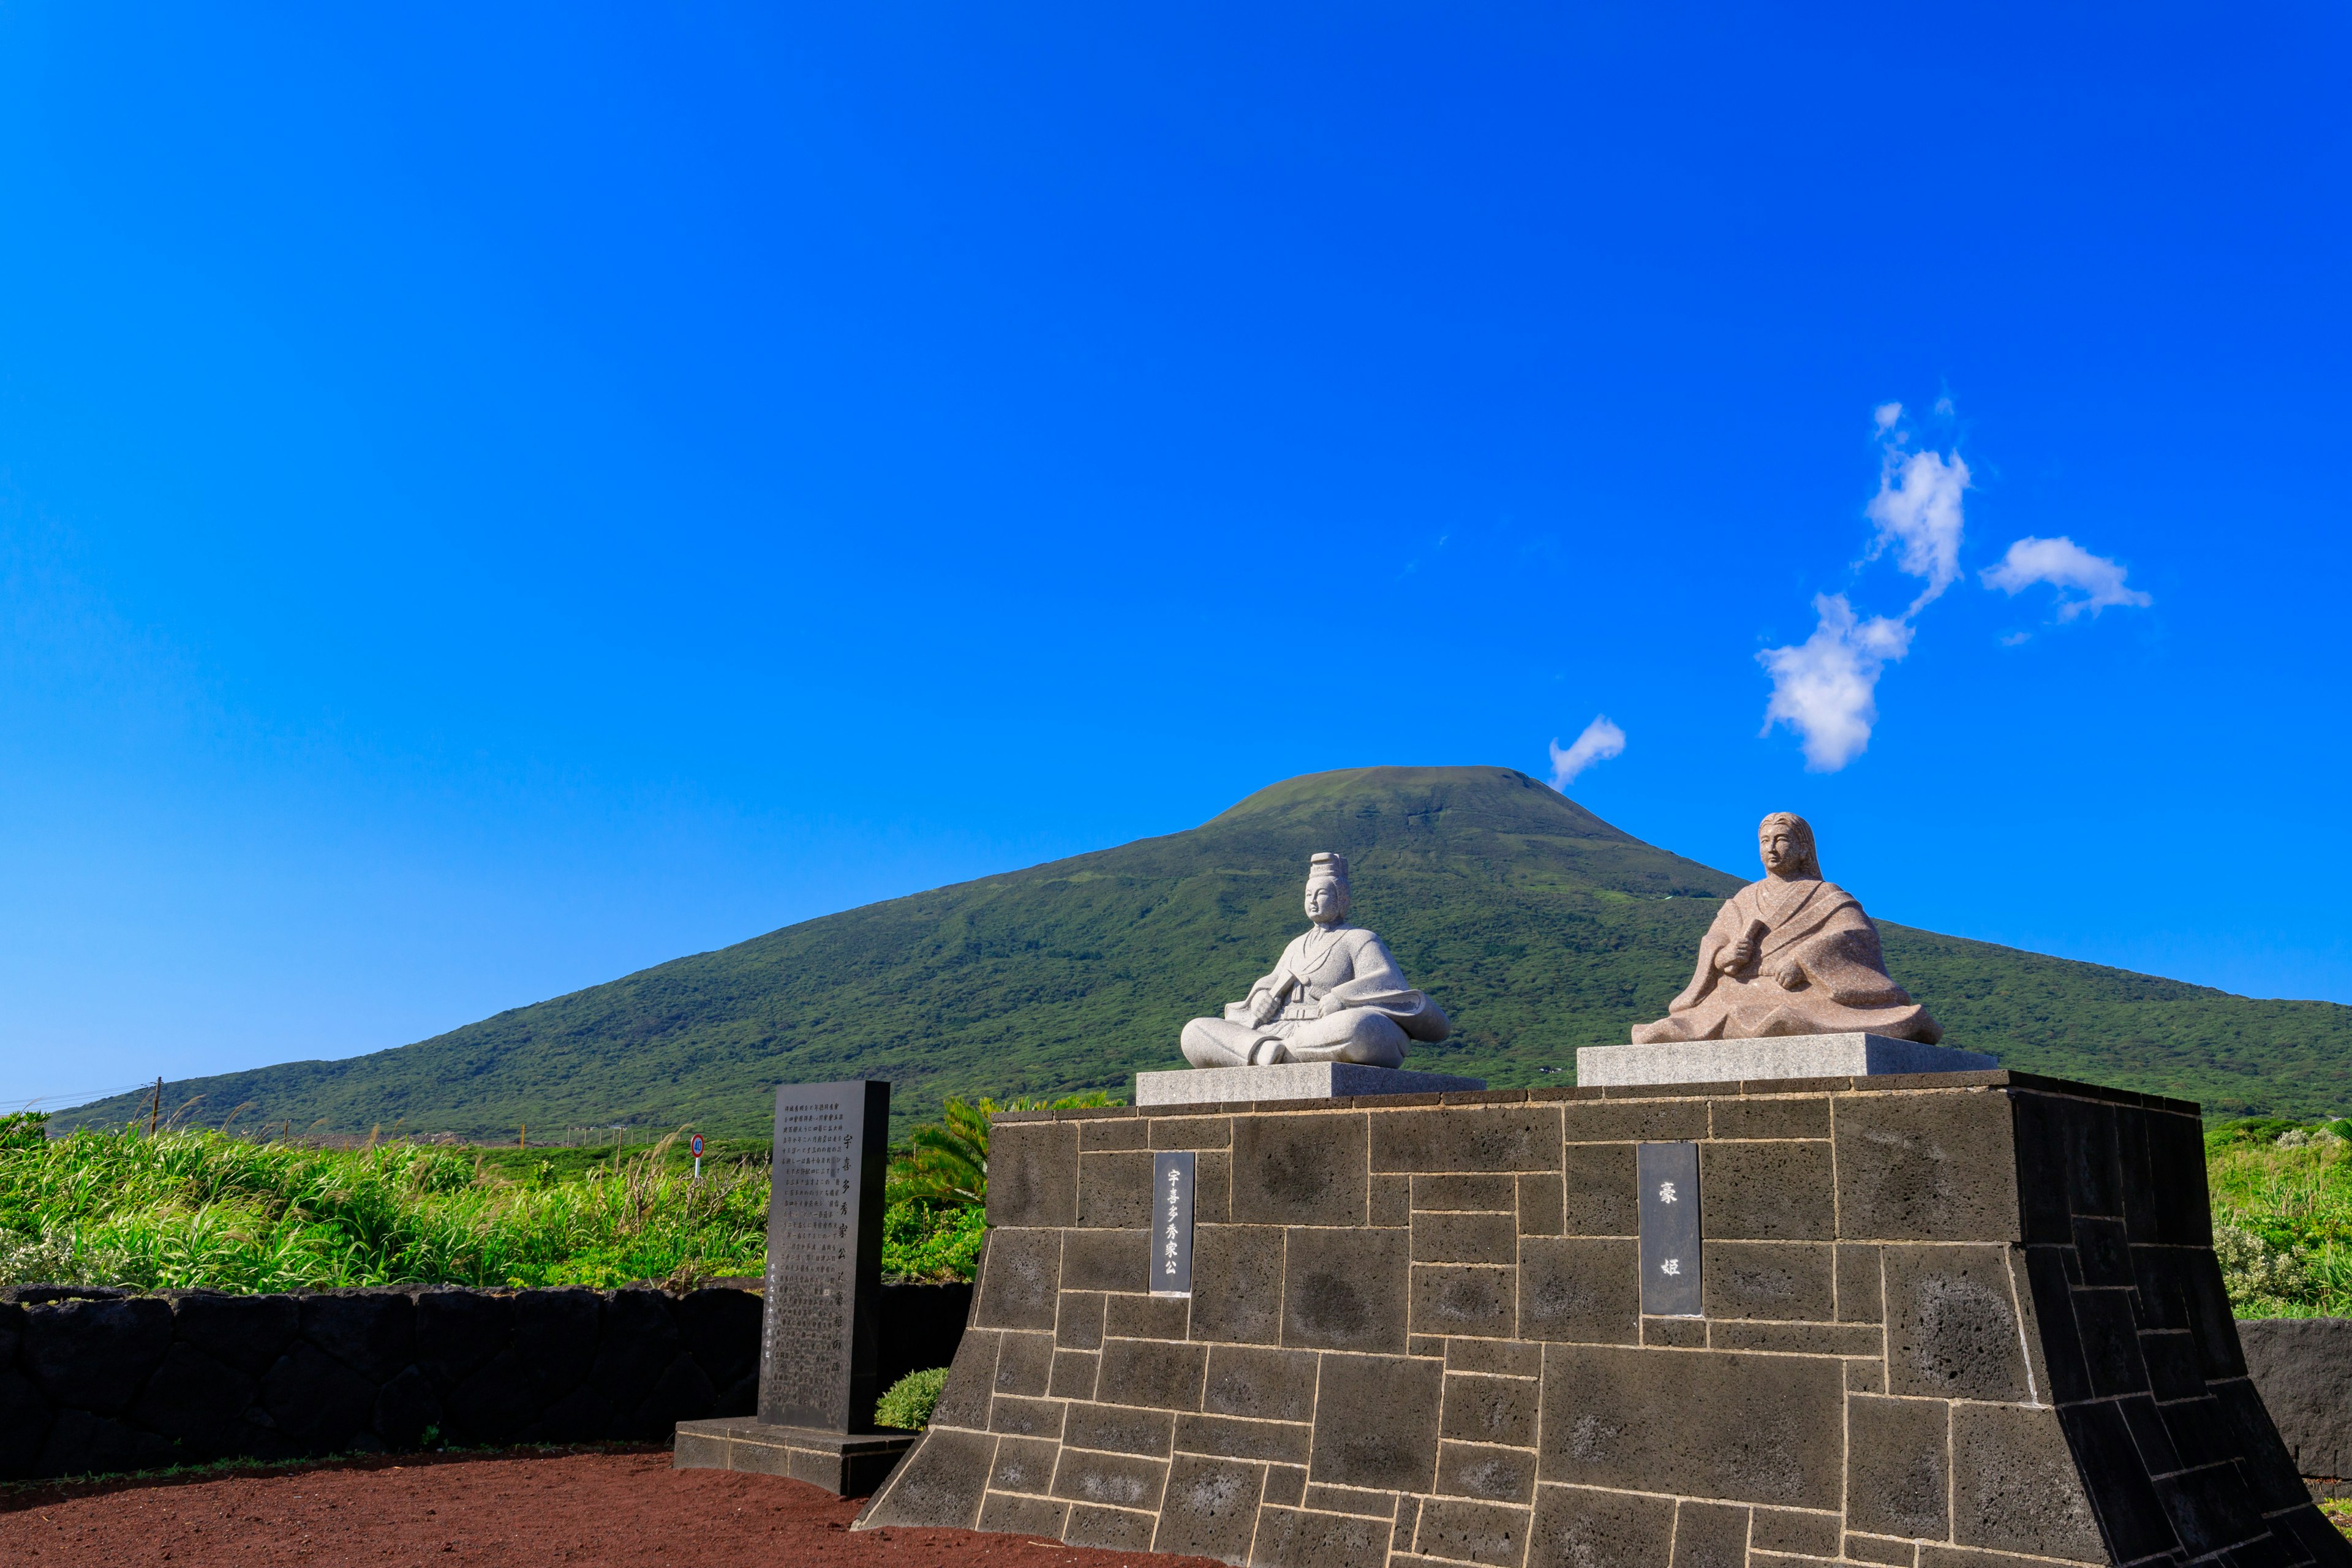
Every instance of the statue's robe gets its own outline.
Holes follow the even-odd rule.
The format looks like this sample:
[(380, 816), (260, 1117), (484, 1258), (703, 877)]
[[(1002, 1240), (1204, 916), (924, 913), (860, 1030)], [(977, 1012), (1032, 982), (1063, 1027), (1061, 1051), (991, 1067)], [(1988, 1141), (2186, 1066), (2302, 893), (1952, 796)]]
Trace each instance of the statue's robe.
[[(1223, 1019), (1193, 1019), (1183, 1031), (1183, 1052), (1194, 1067), (1248, 1065), (1267, 1061), (1344, 1061), (1391, 1067), (1401, 1064), (1409, 1040), (1443, 1041), (1451, 1025), (1438, 1004), (1408, 984), (1394, 958), (1375, 932), (1342, 922), (1311, 928), (1287, 944), (1275, 970), (1254, 984), (1247, 999), (1225, 1005)], [(1280, 1013), (1263, 1026), (1251, 1021), (1264, 995), (1287, 990)]]
[[(1815, 879), (1766, 879), (1745, 887), (1723, 905), (1702, 941), (1693, 981), (1670, 1003), (1666, 1018), (1633, 1029), (1633, 1044), (1850, 1032), (1865, 1032), (1933, 1044), (1940, 1039), (1940, 1028), (1886, 973), (1878, 931), (1854, 898), (1835, 884)], [(1722, 951), (1750, 932), (1757, 933), (1758, 959), (1736, 973), (1726, 974), (1716, 966)], [(1802, 973), (1796, 989), (1784, 988), (1777, 975), (1790, 962)]]

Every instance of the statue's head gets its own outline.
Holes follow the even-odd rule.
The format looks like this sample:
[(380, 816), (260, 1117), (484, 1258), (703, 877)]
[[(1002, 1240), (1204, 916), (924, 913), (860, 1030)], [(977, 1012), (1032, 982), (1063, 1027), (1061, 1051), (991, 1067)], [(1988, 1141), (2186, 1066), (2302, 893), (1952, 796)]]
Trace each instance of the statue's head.
[(1345, 921), (1350, 904), (1348, 863), (1344, 855), (1320, 851), (1312, 857), (1304, 899), (1306, 913), (1315, 924), (1328, 926)]
[(1784, 879), (1819, 879), (1821, 876), (1812, 831), (1804, 819), (1791, 813), (1773, 813), (1762, 819), (1759, 830), (1759, 857), (1769, 875)]

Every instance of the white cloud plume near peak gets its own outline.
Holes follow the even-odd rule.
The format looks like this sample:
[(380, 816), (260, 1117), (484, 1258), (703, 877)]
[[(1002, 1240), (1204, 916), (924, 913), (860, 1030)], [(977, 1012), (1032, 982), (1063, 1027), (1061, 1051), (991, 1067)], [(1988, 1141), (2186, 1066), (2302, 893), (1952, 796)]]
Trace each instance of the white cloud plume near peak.
[(1971, 485), (1969, 468), (1956, 453), (1948, 458), (1935, 451), (1906, 452), (1900, 449), (1904, 437), (1887, 414), (1891, 407), (1899, 417), (1900, 405), (1887, 405), (1876, 411), (1883, 448), (1881, 485), (1864, 512), (1879, 530), (1869, 551), (1874, 558), (1891, 546), (1900, 547), (1897, 561), (1901, 570), (1927, 583), (1906, 614), (1915, 614), (1943, 593), (1959, 575), (1958, 557), (1963, 532), (1962, 494)]
[(1885, 664), (1901, 659), (1909, 649), (1914, 630), (1906, 618), (1858, 618), (1847, 599), (1841, 595), (1818, 595), (1812, 603), (1820, 621), (1814, 633), (1802, 644), (1763, 650), (1757, 655), (1775, 684), (1767, 710), (1765, 731), (1784, 722), (1801, 737), (1809, 771), (1834, 773), (1865, 750), (1876, 715), (1874, 688)]
[(1623, 731), (1604, 715), (1597, 715), (1570, 745), (1562, 749), (1556, 737), (1549, 744), (1553, 787), (1564, 793), (1570, 783), (1595, 763), (1616, 757), (1623, 752), (1627, 741)]
[[(2029, 535), (2012, 543), (2001, 562), (1981, 573), (1984, 584), (2012, 596), (2027, 587), (2044, 582), (2061, 590), (2056, 618), (2070, 622), (2086, 610), (2095, 616), (2103, 608), (2118, 605), (2146, 607), (2153, 604), (2151, 595), (2126, 585), (2126, 569), (2114, 560), (2092, 554), (2063, 535), (2047, 540)], [(2069, 597), (2070, 590), (2082, 597)]]

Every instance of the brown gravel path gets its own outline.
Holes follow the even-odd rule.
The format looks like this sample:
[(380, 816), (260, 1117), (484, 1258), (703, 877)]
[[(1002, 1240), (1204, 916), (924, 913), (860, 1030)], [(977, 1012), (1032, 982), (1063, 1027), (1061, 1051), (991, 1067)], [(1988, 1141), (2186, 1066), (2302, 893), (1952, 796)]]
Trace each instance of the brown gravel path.
[(0, 1488), (0, 1563), (14, 1568), (85, 1568), (117, 1564), (181, 1568), (312, 1564), (609, 1568), (1215, 1568), (1205, 1560), (1070, 1548), (1033, 1538), (941, 1530), (847, 1531), (859, 1505), (798, 1482), (714, 1470), (671, 1470), (667, 1452), (590, 1452), (547, 1455), (414, 1456), (298, 1470), (256, 1471), (205, 1479)]

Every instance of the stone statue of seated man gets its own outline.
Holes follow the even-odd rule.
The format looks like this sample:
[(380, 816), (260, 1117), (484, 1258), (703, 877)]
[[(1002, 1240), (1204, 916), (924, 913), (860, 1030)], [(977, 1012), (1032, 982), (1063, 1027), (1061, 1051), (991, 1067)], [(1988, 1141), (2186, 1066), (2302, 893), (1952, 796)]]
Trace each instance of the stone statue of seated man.
[(1314, 854), (1305, 894), (1305, 910), (1313, 925), (1286, 946), (1275, 970), (1254, 984), (1247, 999), (1226, 1005), (1222, 1019), (1193, 1019), (1183, 1027), (1181, 1042), (1184, 1057), (1193, 1067), (1213, 1068), (1334, 1061), (1392, 1068), (1402, 1064), (1409, 1040), (1442, 1042), (1451, 1030), (1446, 1016), (1432, 999), (1409, 987), (1394, 958), (1376, 933), (1348, 923), (1349, 899), (1347, 860), (1340, 854)]
[(1935, 1045), (1942, 1030), (1885, 972), (1878, 931), (1852, 894), (1821, 878), (1812, 832), (1802, 817), (1776, 812), (1759, 824), (1759, 845), (1767, 877), (1742, 889), (1722, 906), (1701, 943), (1694, 978), (1670, 1004), (1667, 1017), (1632, 1029), (1634, 1045), (1862, 1032)]

